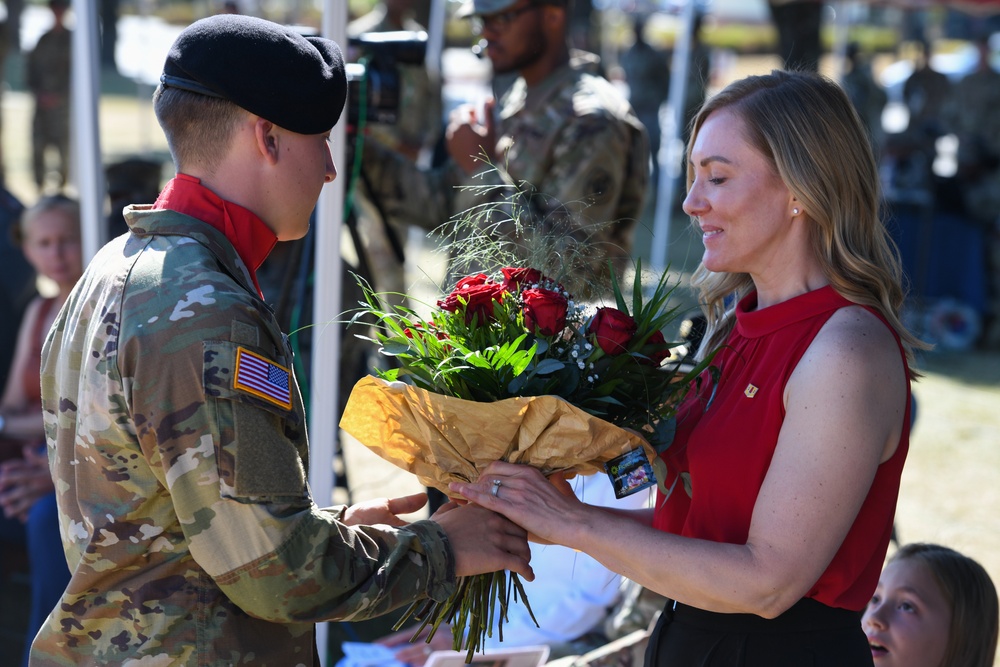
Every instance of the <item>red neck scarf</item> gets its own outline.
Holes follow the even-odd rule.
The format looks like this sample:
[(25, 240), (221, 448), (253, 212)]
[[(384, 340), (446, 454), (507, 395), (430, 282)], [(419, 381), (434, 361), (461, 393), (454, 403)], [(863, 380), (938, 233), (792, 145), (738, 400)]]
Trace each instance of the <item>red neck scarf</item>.
[(210, 225), (225, 235), (247, 267), (259, 295), (263, 298), (255, 273), (276, 244), (278, 238), (256, 215), (244, 207), (224, 200), (200, 183), (200, 179), (179, 172), (163, 189), (153, 206), (154, 209), (168, 209), (193, 217)]

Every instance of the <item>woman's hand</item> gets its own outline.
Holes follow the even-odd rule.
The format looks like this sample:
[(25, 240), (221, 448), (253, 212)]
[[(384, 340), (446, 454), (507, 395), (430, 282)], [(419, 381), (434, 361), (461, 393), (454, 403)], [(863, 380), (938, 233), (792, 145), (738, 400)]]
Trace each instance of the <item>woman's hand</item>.
[(575, 528), (587, 524), (583, 516), (589, 507), (576, 498), (570, 485), (561, 474), (553, 475), (552, 479), (547, 479), (536, 469), (530, 466), (512, 464), (498, 461), (490, 464), (483, 472), (476, 483), (451, 483), (450, 489), (477, 504), (501, 514), (528, 531), (533, 541), (560, 544), (576, 548), (572, 543)]

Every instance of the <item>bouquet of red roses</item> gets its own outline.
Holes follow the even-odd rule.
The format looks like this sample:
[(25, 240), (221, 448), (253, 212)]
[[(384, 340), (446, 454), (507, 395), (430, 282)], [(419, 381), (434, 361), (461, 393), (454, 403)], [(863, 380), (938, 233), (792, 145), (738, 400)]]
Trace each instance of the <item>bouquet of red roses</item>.
[[(653, 449), (664, 449), (673, 437), (673, 412), (711, 359), (692, 367), (670, 353), (678, 344), (666, 342), (663, 331), (677, 314), (668, 304), (673, 289), (664, 273), (647, 299), (644, 295), (639, 266), (629, 300), (613, 279), (614, 307), (589, 308), (579, 303), (556, 281), (529, 267), (506, 267), (496, 277), (480, 273), (462, 278), (427, 318), (405, 307), (386, 308), (367, 284), (362, 285), (367, 299), (355, 319), (368, 315), (376, 319), (374, 341), (382, 354), (392, 356), (398, 366), (357, 383), (349, 400), (340, 426), (382, 457), (417, 475), (423, 484), (448, 492), (449, 481), (474, 481), (485, 466), (496, 459), (533, 465), (545, 473), (588, 474), (606, 470), (621, 497), (656, 482), (655, 468), (663, 465)], [(495, 601), (499, 601), (499, 636), (510, 596), (521, 588), (516, 575), (502, 573), (466, 578), (448, 602), (417, 605), (410, 610), (427, 624), (451, 623), (455, 650), (467, 650), (469, 660), (493, 628)]]

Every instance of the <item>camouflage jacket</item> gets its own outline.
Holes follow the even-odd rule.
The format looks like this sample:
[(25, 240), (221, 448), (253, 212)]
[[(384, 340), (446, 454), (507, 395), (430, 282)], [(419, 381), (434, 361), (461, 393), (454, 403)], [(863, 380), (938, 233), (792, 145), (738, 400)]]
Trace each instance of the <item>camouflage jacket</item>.
[(30, 90), (35, 94), (47, 94), (57, 96), (63, 104), (68, 104), (71, 74), (71, 52), (72, 32), (66, 29), (52, 29), (41, 36), (33, 50), (27, 55), (26, 82)]
[[(533, 232), (582, 245), (583, 253), (571, 272), (558, 266), (536, 266), (559, 278), (578, 295), (584, 283), (606, 276), (606, 265), (610, 259), (620, 275), (631, 253), (633, 229), (643, 210), (649, 178), (649, 153), (647, 133), (626, 100), (613, 85), (597, 73), (592, 60), (578, 58), (552, 73), (547, 79), (530, 89), (519, 78), (500, 102), (496, 152), (498, 163), (469, 178), (452, 161), (437, 170), (422, 171), (398, 156), (392, 156), (369, 144), (362, 162), (374, 195), (386, 214), (433, 230), (453, 216), (490, 201), (498, 203), (496, 215), (481, 223), (487, 230), (513, 238), (520, 235), (507, 220), (517, 219)], [(517, 250), (524, 260), (535, 260), (533, 241), (527, 237)]]
[(406, 528), (350, 527), (339, 521), (344, 508), (320, 509), (311, 500), (305, 473), (308, 468), (306, 422), (287, 343), (267, 305), (259, 299), (246, 268), (225, 236), (210, 226), (176, 212), (131, 206), (125, 213), (132, 232), (111, 242), (96, 256), (61, 311), (44, 345), (42, 368), (43, 413), (60, 514), (60, 528), (72, 578), (61, 601), (33, 643), (31, 665), (169, 665), (285, 667), (316, 664), (313, 623), (318, 620), (367, 618), (419, 598), (443, 599), (454, 590), (454, 562), (444, 534), (433, 521), (417, 521)]

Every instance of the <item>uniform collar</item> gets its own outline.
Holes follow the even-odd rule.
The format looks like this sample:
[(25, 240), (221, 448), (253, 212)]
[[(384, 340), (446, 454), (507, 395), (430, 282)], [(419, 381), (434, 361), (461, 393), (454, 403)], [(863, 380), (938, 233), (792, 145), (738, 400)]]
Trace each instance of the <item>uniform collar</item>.
[(200, 179), (179, 172), (164, 188), (154, 204), (152, 209), (169, 209), (200, 220), (224, 234), (248, 269), (255, 288), (263, 299), (255, 273), (277, 243), (277, 236), (255, 214), (243, 207), (223, 199), (201, 184)]

